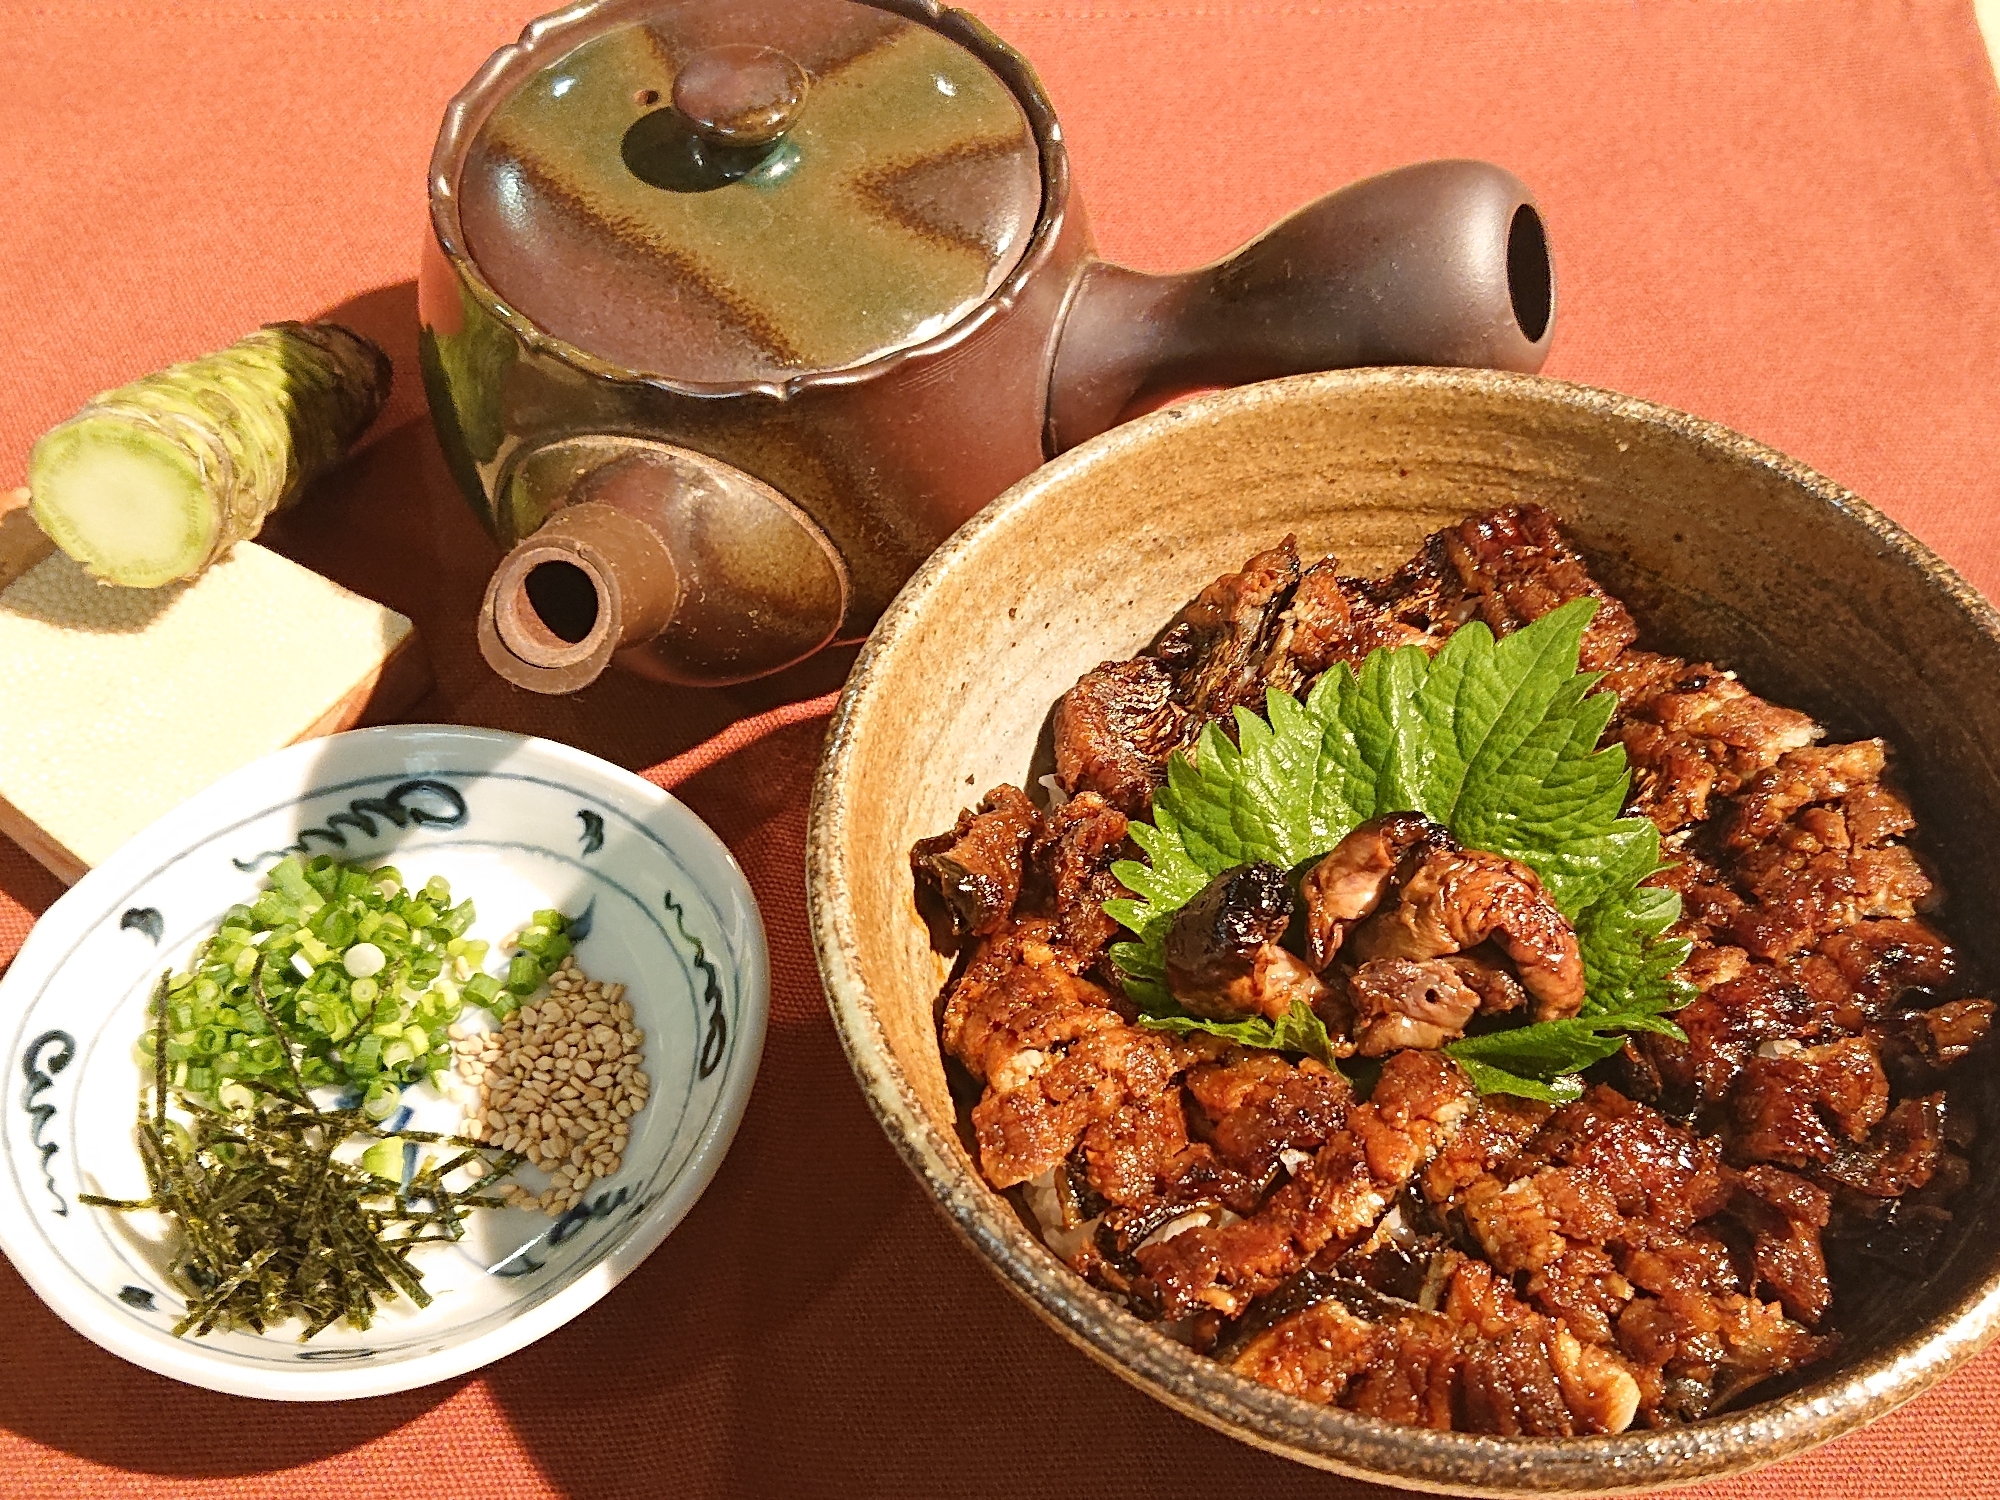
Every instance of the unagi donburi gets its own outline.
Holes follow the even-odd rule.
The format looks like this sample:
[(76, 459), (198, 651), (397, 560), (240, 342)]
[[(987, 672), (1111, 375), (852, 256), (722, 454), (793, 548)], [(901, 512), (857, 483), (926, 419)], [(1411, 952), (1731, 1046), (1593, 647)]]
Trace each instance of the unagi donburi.
[(915, 883), (956, 953), (938, 1031), (981, 1169), (1090, 1283), (1241, 1374), (1314, 1402), (1433, 1428), (1540, 1438), (1666, 1426), (1746, 1403), (1835, 1352), (1851, 1309), (1926, 1274), (1944, 1240), (1973, 1143), (1966, 1056), (1983, 1045), (1994, 1011), (1947, 934), (1952, 922), (1883, 738), (1835, 745), (1810, 717), (1759, 697), (1726, 667), (1644, 650), (1635, 615), (1601, 588), (1545, 511), (1521, 505), (1445, 528), (1388, 577), (1351, 578), (1284, 539), (1202, 590), (1139, 656), (1092, 669), (1054, 706), (1048, 799), (1003, 785), (911, 853)]

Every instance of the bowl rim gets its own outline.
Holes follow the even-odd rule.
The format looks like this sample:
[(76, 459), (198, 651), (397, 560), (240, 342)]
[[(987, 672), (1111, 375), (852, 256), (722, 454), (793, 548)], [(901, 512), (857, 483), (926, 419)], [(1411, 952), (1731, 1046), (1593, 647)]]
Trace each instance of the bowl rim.
[(659, 1200), (555, 1295), (481, 1334), (430, 1352), (387, 1363), (312, 1362), (297, 1366), (240, 1366), (215, 1356), (197, 1339), (161, 1344), (76, 1293), (76, 1276), (13, 1215), (0, 1215), (0, 1250), (45, 1304), (71, 1328), (108, 1352), (156, 1375), (231, 1395), (290, 1402), (343, 1400), (399, 1393), (465, 1374), (534, 1343), (591, 1307), (641, 1264), (683, 1220), (717, 1173), (742, 1120), (760, 1063), (768, 1019), (770, 967), (761, 913), (743, 871), (719, 836), (676, 796), (621, 766), (556, 740), (473, 726), (419, 723), (378, 726), (297, 742), (238, 768), (169, 811), (86, 874), (43, 913), (0, 978), (0, 1017), (5, 1015), (7, 991), (43, 967), (42, 953), (67, 937), (61, 909), (83, 910), (130, 876), (129, 866), (170, 860), (208, 831), (246, 787), (274, 776), (287, 783), (307, 765), (328, 756), (394, 755), (396, 745), (434, 757), (449, 744), (471, 743), (530, 757), (613, 790), (650, 818), (666, 813), (669, 836), (721, 859), (722, 886), (704, 891), (721, 916), (745, 916), (739, 978), (738, 1048), (711, 1115), (679, 1174), (662, 1189)]
[(857, 964), (854, 916), (845, 894), (843, 825), (856, 814), (845, 784), (856, 724), (870, 706), (886, 664), (918, 626), (927, 601), (992, 531), (1041, 496), (1188, 424), (1254, 405), (1326, 402), (1386, 388), (1500, 397), (1663, 431), (1721, 457), (1774, 473), (1868, 532), (1885, 551), (1918, 570), (2000, 650), (2000, 612), (1924, 544), (1870, 504), (1799, 461), (1721, 424), (1639, 398), (1551, 377), (1482, 370), (1383, 367), (1289, 377), (1200, 396), (1111, 429), (1038, 469), (983, 508), (934, 552), (892, 602), (861, 652), (834, 712), (814, 787), (807, 832), (808, 915), (817, 959), (837, 1033), (871, 1109), (895, 1148), (953, 1227), (1007, 1286), (1069, 1341), (1163, 1404), (1269, 1452), (1359, 1478), (1456, 1494), (1607, 1493), (1674, 1486), (1754, 1468), (1840, 1435), (1906, 1402), (1977, 1354), (2000, 1333), (2000, 1261), (1924, 1332), (1879, 1351), (1829, 1380), (1765, 1403), (1682, 1426), (1604, 1436), (1528, 1439), (1430, 1431), (1310, 1403), (1242, 1377), (1141, 1323), (1054, 1258), (965, 1163), (961, 1149), (930, 1122), (889, 1044)]

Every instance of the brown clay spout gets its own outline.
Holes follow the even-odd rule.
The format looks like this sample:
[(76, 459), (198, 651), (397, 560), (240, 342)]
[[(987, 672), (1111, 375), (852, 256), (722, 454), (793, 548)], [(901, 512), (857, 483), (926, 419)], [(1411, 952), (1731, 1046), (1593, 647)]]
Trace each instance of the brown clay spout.
[(1100, 261), (1086, 270), (1062, 331), (1052, 377), (1047, 435), (1049, 452), (1059, 453), (1108, 428), (1133, 401), (1296, 374), (1365, 365), (1459, 365), (1536, 372), (1547, 355), (1556, 308), (1555, 279), (1543, 222), (1531, 194), (1513, 174), (1489, 163), (1459, 160), (1420, 163), (1363, 180), (1308, 205), (1220, 263), (1178, 275), (1152, 276)]
[(489, 581), (478, 624), (481, 651), (490, 666), (514, 684), (545, 694), (572, 693), (593, 683), (610, 662), (657, 681), (690, 686), (724, 685), (774, 672), (814, 653), (836, 634), (847, 606), (847, 577), (836, 552), (817, 527), (767, 485), (704, 455), (642, 438), (574, 439), (569, 446), (598, 456), (562, 495), (545, 523), (507, 553)]

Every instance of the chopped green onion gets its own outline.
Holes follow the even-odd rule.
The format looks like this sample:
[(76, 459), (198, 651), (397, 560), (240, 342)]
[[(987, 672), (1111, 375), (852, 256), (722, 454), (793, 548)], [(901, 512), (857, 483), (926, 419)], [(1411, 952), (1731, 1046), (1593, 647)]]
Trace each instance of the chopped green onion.
[(288, 857), (275, 866), (270, 874), (271, 885), (294, 903), (308, 911), (316, 909), (322, 902), (318, 893), (306, 881), (303, 868), (296, 859)]
[(368, 1171), (381, 1178), (400, 1183), (405, 1152), (403, 1142), (398, 1137), (387, 1137), (364, 1150), (360, 1158), (361, 1165)]
[(490, 1008), (503, 994), (500, 982), (484, 972), (474, 974), (465, 984), (462, 991), (463, 998), (472, 1004)]
[[(171, 1066), (173, 1083), (215, 1108), (240, 1099), (232, 1084), (295, 1070), (297, 1086), (350, 1085), (362, 1088), (369, 1117), (386, 1119), (403, 1087), (451, 1068), (447, 1031), (470, 1005), (487, 1007), (502, 1017), (540, 989), (570, 950), (566, 921), (558, 911), (537, 911), (522, 932), (503, 978), (483, 971), (492, 946), (467, 935), (476, 917), (471, 900), (454, 901), (448, 880), (435, 875), (411, 892), (393, 867), (370, 868), (320, 856), (304, 861), (290, 856), (272, 868), (267, 886), (250, 904), (231, 907), (186, 972), (169, 976), (156, 1003), (164, 1007), (164, 1031), (141, 1042), (142, 1054)], [(288, 1062), (287, 1041), (300, 1050), (295, 1064)]]
[(355, 942), (343, 955), (343, 966), (349, 975), (358, 980), (370, 979), (385, 967), (387, 960), (383, 950), (372, 942)]

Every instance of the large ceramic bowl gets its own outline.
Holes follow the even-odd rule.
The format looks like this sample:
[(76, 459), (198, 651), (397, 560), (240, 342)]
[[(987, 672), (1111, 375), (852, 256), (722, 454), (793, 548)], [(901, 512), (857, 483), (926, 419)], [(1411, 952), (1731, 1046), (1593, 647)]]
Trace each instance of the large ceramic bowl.
[(1131, 1317), (1060, 1264), (980, 1176), (962, 1143), (933, 1027), (944, 968), (914, 907), (907, 849), (992, 785), (1047, 770), (1046, 719), (1057, 696), (1098, 661), (1133, 655), (1201, 584), (1291, 530), (1305, 553), (1335, 552), (1350, 571), (1377, 571), (1408, 556), (1422, 536), (1475, 510), (1533, 499), (1557, 513), (1609, 589), (1631, 603), (1650, 646), (1733, 664), (1757, 691), (1815, 714), (1837, 735), (1884, 734), (1896, 744), (1929, 843), (1951, 888), (1956, 929), (1989, 974), (2000, 973), (2000, 930), (1983, 916), (2000, 905), (2000, 616), (1917, 542), (1849, 493), (1781, 455), (1713, 424), (1624, 397), (1548, 380), (1488, 373), (1380, 370), (1297, 378), (1199, 400), (1113, 431), (1031, 475), (964, 526), (906, 587), (865, 649), (838, 710), (819, 779), (809, 838), (810, 917), (834, 1017), (864, 1092), (890, 1138), (951, 1221), (999, 1276), (1071, 1341), (1159, 1400), (1246, 1441), (1331, 1470), (1471, 1494), (1638, 1489), (1750, 1468), (1836, 1435), (1908, 1399), (1981, 1348), (2000, 1321), (2000, 1181), (1983, 1146), (1944, 1263), (1917, 1299), (1886, 1299), (1807, 1384), (1764, 1403), (1677, 1429), (1565, 1440), (1515, 1440), (1413, 1430), (1306, 1403), (1240, 1378)]
[[(719, 1166), (742, 1115), (761, 1053), (769, 994), (764, 936), (752, 895), (731, 856), (712, 832), (674, 798), (629, 772), (564, 745), (489, 730), (395, 725), (299, 744), (235, 772), (157, 822), (84, 878), (40, 919), (0, 986), (0, 1041), (11, 1080), (0, 1124), (0, 1247), (37, 1293), (77, 1331), (132, 1362), (186, 1382), (244, 1396), (309, 1401), (384, 1394), (457, 1375), (522, 1347), (587, 1309), (644, 1259), (685, 1215)], [(653, 1093), (635, 1116), (621, 1168), (558, 1219), (517, 1207), (474, 1212), (465, 1240), (416, 1253), (433, 1305), (386, 1304), (365, 1333), (338, 1323), (304, 1345), (279, 1333), (174, 1337), (185, 1296), (166, 1272), (169, 1227), (154, 1213), (125, 1215), (78, 1203), (79, 1191), (140, 1199), (147, 1190), (133, 1135), (141, 1073), (134, 1047), (159, 973), (182, 965), (231, 904), (250, 901), (286, 849), (396, 865), (412, 886), (440, 874), (477, 907), (472, 936), (501, 940), (535, 909), (555, 906), (574, 918), (579, 962), (592, 978), (626, 984)], [(395, 1127), (454, 1129), (461, 1109), (423, 1083), (405, 1092)]]

